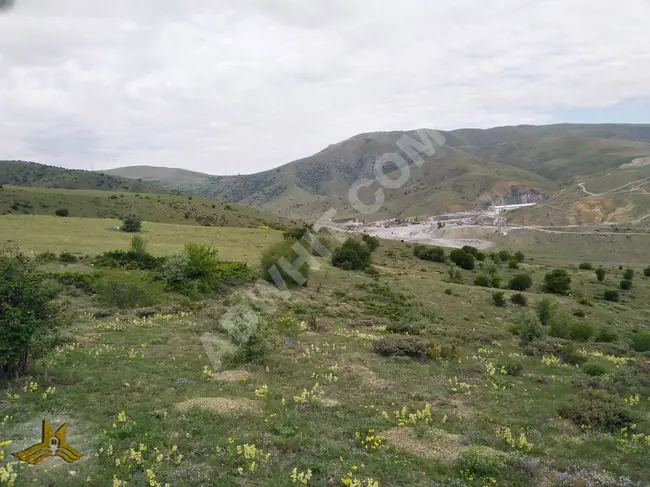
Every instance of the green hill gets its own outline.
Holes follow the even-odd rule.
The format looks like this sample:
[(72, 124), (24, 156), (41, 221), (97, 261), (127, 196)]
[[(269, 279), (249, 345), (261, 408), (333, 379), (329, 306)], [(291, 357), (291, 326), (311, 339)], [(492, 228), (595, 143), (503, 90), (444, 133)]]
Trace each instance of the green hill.
[(277, 215), (269, 214), (256, 209), (196, 196), (163, 194), (154, 194), (119, 192), (92, 190), (75, 190), (29, 187), (4, 186), (0, 190), (0, 214), (21, 214), (54, 215), (57, 209), (68, 209), (70, 217), (97, 218), (119, 218), (134, 210), (146, 221), (164, 223), (227, 227), (244, 227), (255, 228), (261, 226), (268, 226), (274, 228), (285, 228), (292, 225), (290, 221)]
[(144, 182), (133, 179), (115, 176), (99, 172), (80, 170), (74, 170), (22, 161), (0, 161), (0, 185), (26, 186), (50, 188), (139, 192), (167, 194), (171, 193), (170, 189), (148, 182)]

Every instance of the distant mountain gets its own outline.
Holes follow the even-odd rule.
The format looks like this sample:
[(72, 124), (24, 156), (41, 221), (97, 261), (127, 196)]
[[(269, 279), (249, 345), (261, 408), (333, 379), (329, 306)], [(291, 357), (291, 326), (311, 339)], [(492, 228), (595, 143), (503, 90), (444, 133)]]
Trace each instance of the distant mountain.
[(151, 166), (141, 165), (143, 166), (132, 166), (106, 170), (102, 171), (103, 173), (118, 177), (136, 179), (179, 190), (185, 192), (192, 192), (199, 193), (201, 188), (207, 184), (215, 183), (223, 179), (223, 176), (215, 176), (203, 173), (191, 171), (183, 169)]
[(133, 179), (114, 176), (99, 172), (79, 170), (74, 170), (22, 161), (0, 161), (0, 185), (24, 186), (65, 189), (81, 189), (134, 192), (167, 194), (171, 193), (170, 189), (154, 184)]

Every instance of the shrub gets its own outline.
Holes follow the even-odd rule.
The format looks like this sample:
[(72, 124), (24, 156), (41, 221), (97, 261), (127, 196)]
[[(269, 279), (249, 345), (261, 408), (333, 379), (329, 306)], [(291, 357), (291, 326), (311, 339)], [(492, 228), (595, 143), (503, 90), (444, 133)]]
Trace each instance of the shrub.
[(336, 249), (332, 257), (332, 265), (345, 270), (363, 270), (372, 264), (372, 260), (371, 253), (367, 246), (354, 238), (349, 238), (337, 249)]
[(587, 314), (583, 311), (585, 310), (578, 309), (573, 312), (573, 316), (579, 317), (580, 318), (584, 318), (586, 315)]
[(569, 336), (572, 340), (585, 342), (592, 338), (594, 334), (594, 330), (591, 326), (586, 323), (573, 323), (569, 330)]
[(376, 279), (377, 278), (381, 275), (379, 270), (374, 266), (371, 265), (364, 270), (365, 273), (369, 276)]
[(630, 268), (628, 268), (624, 271), (623, 275), (623, 279), (628, 280), (632, 280), (634, 276), (634, 270)]
[(573, 344), (569, 343), (555, 350), (556, 355), (565, 363), (572, 365), (576, 365), (580, 366), (588, 360), (575, 348)]
[(613, 331), (605, 329), (601, 329), (595, 338), (595, 342), (608, 343), (612, 343), (618, 341), (618, 334)]
[(584, 262), (579, 264), (579, 269), (584, 270), (592, 270), (593, 268), (592, 264), (587, 262)]
[(379, 246), (380, 242), (378, 237), (367, 235), (369, 234), (363, 234), (362, 239), (366, 244), (367, 247), (370, 252), (374, 252)]
[(514, 255), (515, 260), (520, 263), (524, 262), (525, 258), (525, 256), (522, 251), (517, 251)]
[(588, 362), (582, 365), (582, 371), (589, 376), (596, 377), (604, 375), (607, 372), (604, 366), (598, 363)]
[(608, 432), (614, 433), (634, 423), (635, 419), (632, 413), (622, 399), (604, 391), (598, 390), (588, 389), (580, 392), (576, 398), (558, 409), (560, 416), (570, 420), (579, 427), (583, 425)]
[(455, 345), (447, 346), (440, 346), (436, 345), (433, 341), (429, 341), (427, 348), (427, 356), (434, 360), (441, 360), (454, 361), (454, 362), (459, 361), (460, 355)]
[(451, 281), (459, 284), (463, 282), (463, 280), (461, 272), (459, 268), (456, 264), (452, 263), (448, 266), (448, 276)]
[(303, 239), (305, 235), (307, 235), (310, 230), (306, 225), (302, 227), (294, 228), (283, 233), (283, 239), (290, 241), (294, 240), (295, 241)]
[(513, 258), (509, 261), (508, 266), (511, 269), (519, 269), (519, 262)]
[(99, 272), (90, 273), (86, 272), (50, 272), (43, 274), (43, 277), (53, 280), (64, 286), (72, 286), (82, 291), (89, 293), (93, 293), (95, 289), (96, 283), (99, 278), (102, 274)]
[(474, 282), (475, 286), (487, 287), (491, 287), (492, 283), (490, 278), (484, 274), (479, 274), (476, 278)]
[(446, 257), (444, 249), (441, 247), (432, 247), (421, 245), (416, 245), (414, 249), (414, 256), (418, 257), (419, 259), (428, 261), (437, 262), (446, 262)]
[(142, 220), (138, 215), (134, 213), (130, 213), (122, 218), (121, 230), (128, 233), (136, 233), (141, 231), (142, 224)]
[(294, 245), (300, 245), (293, 241), (283, 241), (275, 244), (268, 248), (263, 254), (261, 260), (261, 265), (262, 277), (269, 282), (275, 282), (276, 278), (279, 282), (275, 283), (280, 286), (282, 281), (288, 287), (295, 285), (302, 286), (306, 286), (308, 282), (309, 272), (310, 268), (308, 262), (302, 262), (296, 269), (293, 264), (299, 259), (299, 255), (293, 248)]
[[(502, 478), (504, 467), (501, 458), (497, 456), (492, 456), (484, 455), (472, 450), (468, 450), (461, 453), (458, 461), (460, 470), (467, 476), (478, 479), (497, 478)], [(485, 486), (485, 481), (481, 483)]]
[(100, 301), (107, 306), (114, 306), (120, 309), (127, 309), (152, 306), (159, 303), (163, 298), (163, 284), (152, 282), (151, 277), (148, 273), (140, 271), (110, 271), (100, 277), (95, 284), (95, 290)]
[(498, 307), (505, 307), (507, 302), (504, 296), (504, 292), (500, 291), (492, 293), (492, 297), (494, 304)]
[(610, 302), (616, 302), (620, 301), (620, 296), (618, 291), (616, 290), (605, 290), (603, 294), (603, 299)]
[(529, 289), (532, 285), (532, 279), (530, 275), (521, 273), (522, 274), (518, 274), (511, 279), (508, 286), (511, 290), (520, 291), (525, 291)]
[(527, 304), (527, 299), (525, 295), (520, 293), (517, 293), (512, 295), (510, 299), (512, 303), (521, 306), (526, 306)]
[(646, 352), (650, 351), (650, 332), (646, 331), (640, 332), (632, 335), (632, 347), (635, 351), (640, 352)]
[(228, 331), (233, 341), (237, 347), (235, 351), (224, 354), (224, 362), (230, 366), (235, 367), (249, 363), (258, 363), (262, 362), (285, 344), (286, 340), (281, 335), (266, 319), (261, 319), (255, 327), (253, 332), (248, 336), (249, 332), (242, 334), (241, 329), (249, 329), (250, 323), (245, 322), (245, 319), (241, 318), (242, 322), (236, 322), (231, 324)]
[(65, 263), (74, 263), (78, 261), (78, 257), (75, 255), (69, 252), (61, 252), (59, 256), (59, 261)]
[(421, 333), (425, 330), (425, 325), (421, 323), (391, 322), (386, 328), (388, 332), (395, 334), (401, 334), (416, 335)]
[(558, 338), (567, 339), (569, 338), (571, 328), (572, 324), (563, 316), (554, 315), (548, 324), (549, 328), (548, 332), (550, 336)]
[(157, 258), (145, 252), (136, 252), (132, 250), (127, 251), (119, 250), (107, 251), (93, 259), (93, 266), (100, 268), (116, 268), (129, 269), (152, 270), (160, 268), (165, 263), (165, 258)]
[(520, 324), (519, 336), (520, 336), (521, 345), (525, 345), (535, 340), (542, 338), (544, 334), (544, 330), (537, 315), (532, 311), (527, 311), (524, 315)]
[(405, 356), (417, 358), (425, 358), (427, 355), (427, 350), (428, 346), (426, 341), (420, 338), (405, 336), (386, 336), (374, 342), (374, 352), (383, 356)]
[(52, 302), (53, 297), (37, 270), (33, 261), (15, 249), (1, 248), (0, 253), (0, 378), (13, 378), (24, 374), (29, 364), (51, 350), (58, 337), (58, 330), (61, 323), (61, 316), (59, 310)]
[(145, 253), (147, 249), (147, 243), (145, 239), (138, 235), (134, 235), (132, 238), (131, 243), (131, 251), (135, 253)]
[(603, 282), (606, 275), (606, 271), (604, 268), (600, 267), (595, 271), (598, 280), (599, 282)]
[(555, 294), (567, 294), (570, 289), (571, 279), (566, 270), (562, 269), (556, 269), (546, 274), (544, 280), (545, 282), (543, 291)]
[(537, 315), (542, 325), (548, 325), (551, 321), (556, 309), (556, 304), (550, 299), (545, 297), (538, 302), (536, 309)]
[(511, 252), (510, 252), (506, 250), (501, 250), (503, 251), (499, 251), (498, 255), (500, 260), (503, 262), (507, 262), (507, 261), (511, 260), (512, 256)]
[(625, 279), (620, 281), (620, 288), (623, 290), (629, 290), (631, 289), (633, 284), (631, 280)]
[(507, 375), (512, 376), (520, 376), (523, 369), (523, 365), (520, 361), (515, 363), (498, 364), (496, 369), (501, 369), (501, 368), (505, 369)]
[(466, 245), (462, 247), (462, 250), (470, 254), (478, 261), (485, 261), (485, 254), (476, 248), (475, 247)]
[(57, 260), (58, 258), (55, 253), (51, 252), (42, 252), (36, 256), (36, 261), (39, 262), (52, 262)]
[(475, 259), (473, 255), (461, 249), (455, 249), (450, 252), (449, 258), (453, 263), (466, 270), (473, 270), (475, 263)]
[(646, 268), (645, 268), (643, 272), (644, 272), (644, 276), (646, 277), (650, 277), (650, 266)]
[(69, 215), (69, 210), (66, 208), (60, 208), (55, 211), (55, 215), (61, 217), (68, 217)]

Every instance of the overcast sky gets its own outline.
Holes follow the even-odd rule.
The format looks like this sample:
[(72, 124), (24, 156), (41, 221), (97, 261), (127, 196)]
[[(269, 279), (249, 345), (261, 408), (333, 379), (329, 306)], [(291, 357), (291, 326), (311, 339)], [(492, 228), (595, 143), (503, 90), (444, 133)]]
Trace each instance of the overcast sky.
[(94, 169), (143, 164), (185, 168), (215, 174), (252, 173), (304, 157), (361, 132), (427, 127), (441, 129), (571, 121), (650, 122), (650, 0), (324, 0), (15, 0), (14, 9), (0, 13), (0, 159), (20, 159), (75, 168)]

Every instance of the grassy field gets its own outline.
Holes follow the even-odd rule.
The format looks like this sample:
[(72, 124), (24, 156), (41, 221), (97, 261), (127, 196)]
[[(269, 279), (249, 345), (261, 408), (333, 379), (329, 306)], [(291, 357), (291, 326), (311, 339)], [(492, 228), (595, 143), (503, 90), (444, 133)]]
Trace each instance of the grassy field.
[[(30, 469), (18, 464), (15, 486), (271, 486), (553, 486), (646, 486), (650, 475), (650, 366), (647, 357), (629, 347), (635, 334), (650, 330), (650, 279), (643, 277), (643, 264), (634, 265), (633, 285), (616, 304), (600, 299), (605, 289), (618, 289), (622, 274), (619, 254), (600, 261), (608, 271), (604, 282), (598, 282), (593, 270), (577, 270), (580, 261), (555, 255), (525, 260), (517, 270), (501, 264), (498, 270), (504, 285), (519, 271), (532, 275), (533, 287), (525, 293), (527, 308), (509, 302), (514, 292), (504, 289), (507, 306), (495, 306), (491, 289), (472, 285), (480, 270), (460, 271), (460, 279), (449, 280), (447, 265), (415, 259), (412, 245), (384, 240), (372, 257), (379, 276), (340, 270), (319, 259), (319, 267), (311, 270), (308, 286), (292, 292), (288, 300), (277, 299), (258, 317), (272, 326), (292, 328), (281, 348), (263, 360), (222, 371), (211, 362), (200, 338), (206, 333), (222, 334), (218, 320), (235, 305), (245, 304), (259, 310), (258, 295), (246, 286), (195, 303), (168, 293), (153, 317), (139, 317), (136, 310), (109, 311), (96, 296), (66, 287), (58, 298), (72, 321), (64, 332), (68, 341), (41, 360), (28, 378), (0, 385), (0, 441), (11, 440), (0, 460), (0, 474), (13, 453), (39, 441), (41, 420), (46, 419), (56, 428), (67, 422), (68, 442), (85, 455), (73, 465), (53, 457)], [(113, 223), (105, 220), (0, 216), (0, 233), (31, 252), (68, 251), (93, 255), (109, 249), (127, 249), (130, 236), (109, 230)], [(187, 241), (212, 243), (222, 258), (244, 260), (255, 267), (262, 250), (282, 238), (279, 232), (249, 229), (213, 228), (146, 223), (144, 235), (156, 256), (176, 252)], [(510, 330), (548, 294), (541, 293), (544, 275), (559, 266), (571, 275), (571, 294), (550, 297), (565, 324), (616, 334), (611, 342), (544, 337), (535, 344), (539, 353), (529, 354)], [(603, 389), (616, 399), (611, 411), (597, 410), (608, 419), (618, 407), (633, 414), (638, 437), (618, 428), (607, 431), (560, 416), (562, 406), (581, 403), (581, 394)], [(441, 351), (437, 359), (380, 356), (373, 347), (396, 324), (421, 327), (418, 336)], [(587, 375), (588, 367), (568, 364), (568, 343), (575, 354), (604, 375)], [(87, 259), (69, 268), (91, 270)]]
[(97, 218), (119, 218), (133, 211), (137, 212), (143, 220), (152, 222), (225, 227), (247, 227), (256, 228), (263, 225), (279, 228), (291, 226), (292, 222), (279, 216), (266, 213), (256, 209), (195, 196), (135, 193), (92, 190), (76, 190), (5, 186), (0, 188), (0, 215), (16, 215), (33, 214), (54, 216), (56, 210), (64, 208), (68, 210), (71, 217)]

